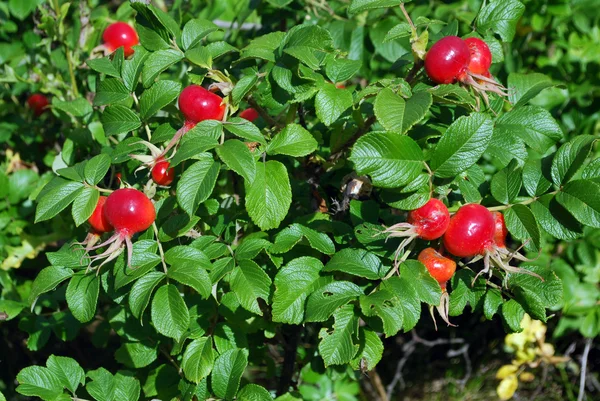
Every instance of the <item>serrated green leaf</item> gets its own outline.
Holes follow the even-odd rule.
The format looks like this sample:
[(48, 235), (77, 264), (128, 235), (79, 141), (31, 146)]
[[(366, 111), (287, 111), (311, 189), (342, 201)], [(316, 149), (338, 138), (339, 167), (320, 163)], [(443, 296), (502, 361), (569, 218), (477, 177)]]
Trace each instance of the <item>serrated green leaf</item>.
[(210, 154), (202, 154), (197, 162), (188, 167), (182, 175), (177, 184), (177, 200), (182, 209), (190, 216), (194, 215), (196, 210), (200, 204), (208, 199), (212, 192), (220, 169), (220, 164), (214, 161)]
[(161, 73), (174, 64), (180, 61), (184, 58), (184, 54), (180, 51), (175, 49), (167, 49), (154, 52), (149, 55), (145, 61), (142, 68), (142, 79), (143, 85), (146, 89), (151, 86), (159, 75)]
[(581, 167), (591, 151), (594, 144), (598, 139), (591, 135), (582, 135), (576, 137), (570, 141), (561, 146), (556, 153), (552, 162), (551, 175), (553, 183), (558, 186), (563, 185), (573, 177)]
[(327, 62), (325, 71), (330, 81), (334, 83), (340, 83), (345, 81), (349, 79), (357, 73), (360, 69), (362, 65), (362, 61), (358, 60), (353, 60), (342, 58), (332, 58)]
[(43, 269), (39, 272), (33, 282), (29, 296), (28, 301), (33, 307), (38, 297), (42, 294), (55, 289), (60, 283), (74, 275), (73, 270), (56, 266), (51, 266)]
[(356, 370), (363, 368), (367, 371), (372, 371), (382, 358), (384, 348), (383, 343), (376, 332), (367, 327), (361, 327), (360, 326), (358, 340), (359, 349), (355, 357), (351, 362), (352, 368)]
[(151, 316), (152, 322), (157, 331), (167, 337), (180, 341), (186, 333), (189, 323), (189, 311), (179, 292), (175, 286), (171, 284), (167, 284), (160, 287), (157, 291), (152, 301)]
[(183, 29), (181, 37), (181, 42), (184, 49), (188, 49), (194, 47), (198, 43), (205, 37), (211, 33), (219, 29), (217, 25), (210, 21), (203, 19), (200, 18), (196, 19), (192, 19), (187, 22)]
[(179, 263), (171, 266), (168, 270), (168, 277), (192, 288), (198, 292), (203, 298), (207, 298), (210, 296), (212, 285), (210, 278), (206, 270), (200, 266), (194, 263)]
[(53, 188), (40, 199), (36, 210), (35, 223), (51, 219), (71, 204), (75, 199), (83, 190), (83, 184), (79, 182), (64, 181)]
[(73, 358), (52, 355), (51, 354), (46, 363), (49, 370), (58, 378), (62, 385), (74, 394), (81, 383), (82, 386), (85, 382), (85, 372), (77, 362)]
[(235, 139), (231, 139), (226, 141), (221, 145), (216, 148), (217, 156), (232, 170), (243, 177), (247, 181), (251, 183), (254, 179), (256, 172), (256, 161), (249, 149), (243, 142)]
[(63, 390), (63, 387), (59, 379), (51, 370), (44, 367), (36, 366), (30, 366), (21, 370), (17, 376), (17, 380), (20, 384), (15, 390), (20, 394), (31, 397), (38, 397), (46, 401), (53, 401), (61, 395)]
[(504, 214), (507, 229), (511, 233), (513, 237), (526, 242), (525, 248), (534, 252), (540, 249), (540, 232), (535, 217), (531, 211), (527, 206), (518, 204), (506, 210)]
[(493, 122), (486, 114), (480, 113), (474, 113), (469, 116), (463, 116), (454, 121), (446, 131), (436, 146), (431, 159), (431, 168), (438, 177), (446, 178), (453, 177), (464, 171), (477, 162), (486, 149), (489, 144), (493, 134)]
[(347, 305), (335, 311), (334, 316), (335, 322), (333, 326), (333, 332), (330, 333), (326, 328), (322, 328), (318, 335), (321, 340), (318, 347), (319, 351), (326, 367), (332, 365), (340, 365), (349, 363), (357, 353), (359, 346), (353, 343), (353, 337), (358, 328), (358, 317), (354, 314), (354, 309), (352, 305)]
[(52, 101), (52, 105), (57, 109), (61, 110), (74, 116), (75, 117), (83, 117), (88, 115), (92, 113), (93, 111), (92, 105), (86, 99), (82, 98), (78, 98), (74, 100), (68, 101), (62, 101), (55, 97)]
[(314, 291), (308, 298), (305, 317), (305, 322), (319, 322), (326, 321), (338, 308), (363, 295), (363, 291), (356, 284), (346, 281), (337, 281), (325, 285)]
[(382, 264), (381, 260), (375, 254), (363, 249), (346, 248), (334, 254), (325, 267), (323, 271), (339, 271), (357, 276), (366, 278), (370, 280), (376, 280), (381, 279), (385, 275), (388, 268)]
[(317, 149), (318, 144), (314, 137), (308, 131), (298, 124), (288, 124), (281, 132), (276, 135), (268, 145), (266, 150), (269, 155), (279, 155), (279, 154), (297, 157), (305, 156), (313, 152)]
[(315, 98), (315, 108), (318, 118), (327, 126), (329, 126), (335, 122), (341, 116), (343, 112), (352, 107), (353, 103), (352, 93), (348, 90), (335, 88), (335, 85), (326, 83), (320, 89)]
[(125, 86), (129, 92), (134, 92), (136, 88), (145, 63), (150, 54), (143, 46), (134, 46), (135, 53), (128, 60), (124, 60), (121, 70), (121, 75)]
[(148, 366), (157, 359), (158, 351), (157, 346), (151, 346), (147, 344), (138, 342), (132, 343), (122, 343), (115, 353), (115, 359), (119, 362), (130, 368), (139, 369)]
[(181, 91), (181, 83), (173, 81), (162, 80), (155, 83), (140, 96), (140, 113), (143, 120), (146, 120), (152, 116), (158, 111), (172, 102), (178, 97)]
[(184, 373), (187, 379), (195, 383), (199, 383), (212, 372), (215, 357), (211, 337), (201, 337), (193, 341), (187, 346), (183, 356), (182, 367)]
[(575, 180), (566, 184), (556, 196), (556, 200), (578, 221), (582, 224), (600, 229), (600, 185), (591, 180)]
[(71, 312), (76, 319), (83, 323), (87, 322), (94, 318), (98, 299), (100, 284), (100, 280), (98, 276), (94, 274), (86, 274), (84, 270), (75, 274), (71, 279), (67, 288), (66, 295), (66, 300)]
[(360, 138), (354, 146), (349, 159), (354, 163), (357, 171), (360, 175), (370, 175), (374, 185), (385, 188), (396, 188), (408, 184), (418, 177), (424, 168), (422, 151), (416, 142), (407, 136), (400, 136), (396, 134), (370, 133)]
[(525, 11), (525, 7), (520, 1), (514, 0), (490, 0), (480, 11), (477, 17), (477, 26), (478, 30), (484, 33), (488, 30), (491, 30), (499, 35), (504, 42), (511, 42), (516, 32), (517, 23)]
[(531, 73), (527, 74), (517, 73), (512, 73), (508, 75), (509, 101), (516, 106), (522, 106), (539, 94), (542, 90), (554, 86), (550, 78), (543, 74), (539, 73)]
[(100, 368), (96, 370), (88, 372), (87, 375), (93, 381), (86, 385), (86, 389), (93, 398), (98, 401), (113, 401), (115, 395), (116, 381), (114, 376), (104, 368)]
[(379, 8), (395, 7), (398, 6), (398, 1), (392, 0), (352, 0), (352, 1), (348, 8), (348, 14), (356, 14), (368, 10)]
[(86, 60), (86, 64), (92, 69), (100, 73), (103, 73), (110, 76), (118, 78), (121, 76), (119, 72), (111, 61), (109, 57), (104, 57), (100, 58)]
[(492, 288), (487, 291), (484, 300), (483, 309), (486, 319), (491, 320), (498, 311), (500, 307), (504, 301), (502, 295), (500, 291)]
[(139, 381), (135, 378), (118, 372), (115, 376), (115, 399), (121, 401), (138, 401), (140, 394), (140, 386)]
[(244, 349), (233, 349), (223, 353), (216, 359), (211, 376), (211, 386), (214, 392), (217, 396), (226, 400), (232, 400), (235, 396), (238, 390), (241, 378), (248, 363), (248, 351)]
[(185, 57), (191, 62), (203, 68), (210, 69), (212, 68), (212, 56), (208, 48), (204, 46), (197, 46), (190, 49), (185, 52)]
[(509, 329), (513, 332), (518, 332), (522, 331), (521, 322), (525, 313), (524, 309), (518, 302), (512, 299), (503, 304), (501, 308), (501, 315), (505, 323)]
[(72, 208), (72, 215), (74, 221), (77, 227), (87, 221), (94, 211), (98, 203), (99, 196), (99, 192), (97, 189), (89, 187), (85, 187), (74, 200)]
[(257, 264), (250, 260), (241, 260), (231, 274), (230, 283), (232, 289), (241, 305), (249, 311), (262, 316), (263, 314), (258, 303), (258, 298), (262, 298), (268, 304), (270, 292), (271, 280), (267, 273)]
[(397, 94), (389, 88), (385, 88), (380, 91), (375, 100), (374, 109), (375, 114), (379, 122), (384, 126), (387, 131), (398, 133), (403, 133), (403, 121), (406, 108), (406, 101), (401, 96)]
[(537, 152), (543, 154), (558, 141), (563, 137), (562, 130), (556, 121), (548, 111), (538, 106), (526, 106), (524, 107), (516, 107), (509, 112), (503, 115), (497, 120), (495, 128), (498, 132), (498, 135), (510, 137), (517, 136), (528, 146)]
[(93, 104), (96, 106), (108, 105), (108, 104), (120, 102), (130, 97), (130, 93), (123, 83), (118, 79), (111, 78), (107, 78), (99, 83), (96, 94), (94, 97)]
[(276, 289), (273, 298), (272, 310), (273, 316), (273, 321), (291, 324), (301, 324), (304, 317), (304, 309), (306, 300), (313, 291), (320, 286), (319, 277), (319, 272), (323, 269), (323, 265), (318, 259), (311, 257), (301, 257), (292, 260), (279, 271), (275, 277), (274, 281)]
[(553, 237), (564, 240), (573, 240), (579, 237), (582, 232), (582, 226), (573, 218), (572, 214), (559, 203), (551, 193), (538, 198), (536, 202), (532, 203), (530, 207), (535, 217), (541, 228)]
[(111, 136), (120, 134), (124, 134), (137, 129), (141, 126), (141, 121), (139, 116), (129, 108), (119, 105), (113, 105), (106, 107), (101, 117), (101, 121), (106, 135)]
[(523, 186), (529, 195), (533, 197), (542, 195), (552, 186), (551, 182), (545, 177), (544, 170), (550, 170), (550, 168), (546, 168), (542, 160), (529, 158), (523, 168)]
[(96, 156), (91, 159), (85, 164), (84, 171), (84, 175), (86, 182), (90, 185), (95, 185), (101, 181), (105, 176), (109, 169), (111, 164), (111, 160), (109, 156), (105, 154), (101, 154)]
[(518, 166), (518, 163), (514, 158), (509, 165), (494, 175), (491, 182), (491, 194), (498, 202), (509, 205), (516, 198), (520, 191), (522, 183), (522, 177), (521, 170)]
[(131, 312), (137, 318), (140, 320), (145, 310), (148, 305), (154, 290), (159, 283), (165, 278), (165, 273), (155, 271), (154, 272), (150, 272), (144, 275), (135, 282), (129, 293), (129, 300), (128, 300)]
[(253, 73), (250, 75), (246, 75), (240, 78), (238, 82), (235, 85), (231, 93), (232, 103), (234, 105), (238, 105), (241, 101), (252, 88), (258, 81), (258, 77), (257, 73)]

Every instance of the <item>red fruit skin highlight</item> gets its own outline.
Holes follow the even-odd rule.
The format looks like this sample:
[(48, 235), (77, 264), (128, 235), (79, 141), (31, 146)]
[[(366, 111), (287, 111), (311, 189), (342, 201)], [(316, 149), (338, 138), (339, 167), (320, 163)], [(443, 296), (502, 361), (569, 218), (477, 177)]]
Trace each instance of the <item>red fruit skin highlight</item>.
[(470, 61), (468, 67), (469, 71), (475, 74), (485, 75), (488, 71), (492, 63), (492, 55), (488, 45), (482, 40), (478, 38), (472, 37), (464, 40), (468, 47), (470, 52)]
[(468, 204), (461, 207), (450, 220), (449, 226), (444, 235), (444, 246), (450, 254), (460, 257), (471, 257), (484, 254), (486, 250), (493, 246), (494, 242), (495, 225), (494, 218), (489, 210), (483, 206), (476, 204)]
[(442, 255), (433, 248), (429, 247), (421, 251), (418, 257), (418, 260), (425, 265), (430, 274), (437, 280), (443, 290), (447, 289), (446, 288), (447, 281), (451, 279), (456, 270), (456, 263), (452, 260)]
[(39, 116), (45, 112), (49, 103), (48, 99), (43, 95), (38, 93), (32, 95), (27, 99), (27, 103), (29, 107), (33, 110), (35, 116)]
[(243, 118), (251, 122), (255, 121), (259, 116), (259, 113), (253, 108), (249, 108), (244, 110), (239, 114), (239, 117)]
[(222, 120), (225, 113), (226, 106), (222, 102), (223, 99), (219, 96), (198, 85), (190, 85), (181, 92), (178, 103), (179, 107), (185, 118), (186, 122), (186, 126), (192, 126), (204, 120)]
[(122, 237), (130, 237), (134, 234), (145, 230), (149, 228), (155, 220), (156, 214), (154, 206), (145, 194), (135, 189), (129, 188), (123, 188), (115, 191), (108, 197), (104, 206), (104, 213), (109, 222)]
[(491, 213), (494, 219), (495, 226), (494, 235), (494, 242), (497, 247), (504, 248), (506, 247), (506, 238), (508, 234), (508, 231), (506, 227), (504, 218), (502, 213), (495, 211)]
[(154, 166), (151, 171), (152, 178), (155, 183), (159, 185), (168, 186), (173, 182), (175, 174), (174, 172), (174, 168), (170, 168), (170, 163), (165, 160), (161, 157)]
[(104, 206), (108, 197), (100, 196), (97, 204), (92, 214), (88, 220), (88, 222), (91, 226), (93, 231), (97, 234), (107, 233), (114, 229), (108, 220), (104, 212)]
[(470, 60), (470, 53), (469, 48), (465, 42), (460, 38), (456, 36), (448, 36), (441, 39), (433, 45), (427, 54), (425, 60), (425, 69), (430, 79), (436, 83), (441, 84), (449, 84), (461, 79), (465, 76)]
[(418, 209), (409, 212), (407, 222), (415, 226), (415, 231), (420, 238), (426, 240), (434, 240), (440, 238), (446, 231), (450, 222), (450, 215), (448, 210), (444, 203), (438, 199), (432, 198), (425, 205)]
[(103, 41), (110, 52), (112, 52), (122, 46), (124, 49), (124, 54), (126, 58), (134, 53), (132, 46), (139, 44), (139, 38), (135, 29), (128, 24), (123, 22), (115, 22), (107, 27), (103, 34)]

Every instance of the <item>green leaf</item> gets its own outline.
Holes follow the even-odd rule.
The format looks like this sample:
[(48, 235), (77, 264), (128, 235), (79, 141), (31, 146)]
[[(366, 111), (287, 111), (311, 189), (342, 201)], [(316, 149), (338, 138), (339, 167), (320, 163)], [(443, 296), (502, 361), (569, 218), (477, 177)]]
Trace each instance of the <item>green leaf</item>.
[(79, 226), (88, 220), (97, 205), (99, 197), (99, 192), (97, 189), (89, 187), (85, 187), (74, 200), (72, 208), (72, 213), (73, 219), (76, 225)]
[(513, 237), (523, 241), (528, 241), (525, 247), (530, 250), (535, 252), (540, 249), (540, 232), (535, 217), (529, 208), (524, 205), (517, 204), (505, 211), (504, 216), (507, 229), (511, 233)]
[(400, 275), (409, 282), (415, 291), (419, 300), (431, 305), (439, 305), (440, 300), (442, 293), (438, 283), (430, 274), (425, 266), (421, 263), (415, 260), (408, 260), (400, 265)]
[(388, 268), (384, 266), (378, 256), (364, 249), (345, 248), (336, 253), (325, 266), (324, 271), (340, 271), (344, 273), (366, 278), (370, 280), (376, 280), (381, 279), (385, 275)]
[[(294, 0), (267, 0), (269, 3), (276, 7), (280, 8), (284, 7), (293, 1)], [(247, 385), (245, 388), (248, 387)], [(272, 398), (273, 397), (269, 398), (272, 399)], [(238, 395), (239, 397), (239, 394)]]
[[(242, 401), (271, 401), (274, 399), (269, 392), (263, 387), (256, 384), (246, 384), (238, 393), (236, 399)], [(282, 0), (289, 2), (292, 0)], [(269, 2), (273, 2), (272, 0)]]
[(246, 95), (254, 86), (258, 81), (258, 76), (256, 71), (252, 71), (252, 75), (246, 75), (240, 78), (238, 82), (235, 85), (231, 93), (232, 103), (234, 105), (238, 105), (243, 99)]
[(251, 182), (253, 181), (256, 173), (256, 161), (249, 149), (243, 142), (235, 139), (231, 139), (226, 141), (221, 145), (216, 148), (217, 156), (232, 170), (243, 177), (246, 181)]
[(354, 164), (358, 174), (371, 176), (374, 185), (385, 188), (395, 188), (403, 186), (411, 182), (417, 178), (423, 169), (423, 157), (421, 149), (415, 141), (408, 137), (395, 134), (371, 133), (360, 138), (353, 147), (350, 159)]
[(121, 71), (121, 75), (125, 86), (129, 92), (134, 92), (136, 88), (145, 63), (148, 58), (150, 53), (141, 46), (135, 46), (135, 53), (128, 60), (124, 60)]
[(342, 58), (331, 58), (326, 65), (326, 72), (327, 76), (331, 82), (336, 83), (340, 83), (345, 81), (349, 79), (357, 73), (360, 69), (362, 65), (362, 61), (358, 60), (353, 60)]
[(92, 69), (100, 73), (103, 73), (107, 75), (119, 78), (121, 74), (119, 72), (111, 61), (109, 57), (104, 57), (100, 58), (86, 60), (86, 64)]
[(269, 162), (258, 163), (254, 181), (251, 183), (246, 182), (246, 209), (253, 222), (263, 230), (277, 228), (286, 216), (290, 207), (292, 198), (291, 188), (287, 169), (283, 164), (277, 161), (267, 161)]
[(533, 197), (539, 196), (545, 193), (552, 185), (550, 181), (545, 176), (544, 171), (549, 172), (551, 166), (545, 166), (542, 160), (539, 159), (529, 158), (523, 168), (523, 186), (529, 195)]
[(32, 13), (36, 8), (38, 2), (34, 0), (8, 0), (8, 7), (10, 12), (13, 16), (22, 21)]
[(29, 296), (28, 301), (32, 306), (32, 310), (38, 297), (42, 294), (53, 290), (63, 281), (73, 276), (73, 270), (56, 266), (51, 266), (43, 269), (39, 272), (33, 282)]
[(82, 98), (78, 98), (74, 100), (70, 101), (62, 101), (55, 97), (52, 101), (52, 105), (57, 109), (61, 110), (74, 116), (75, 117), (83, 117), (93, 112), (92, 106), (86, 99)]
[(148, 305), (153, 292), (157, 285), (165, 278), (165, 273), (154, 271), (144, 275), (135, 282), (129, 293), (129, 304), (131, 312), (137, 318), (140, 320), (145, 310)]
[(215, 353), (213, 349), (212, 341), (210, 337), (201, 337), (193, 341), (187, 346), (183, 356), (182, 368), (186, 378), (195, 383), (199, 383), (211, 373), (215, 358)]
[(556, 121), (548, 111), (540, 107), (534, 106), (527, 106), (523, 107), (516, 107), (509, 112), (503, 115), (497, 120), (495, 130), (498, 131), (494, 134), (510, 137), (518, 136), (525, 144), (537, 152), (543, 154), (549, 150), (553, 145), (563, 137), (562, 130)]
[(281, 154), (296, 157), (306, 156), (313, 152), (317, 149), (318, 144), (313, 135), (301, 126), (297, 124), (289, 124), (279, 133), (274, 137), (267, 147), (267, 154), (272, 155), (277, 155)]
[(223, 125), (226, 130), (235, 135), (241, 138), (251, 141), (259, 142), (260, 144), (265, 145), (266, 143), (265, 139), (256, 125), (242, 118), (238, 117), (233, 118), (229, 119), (228, 123)]
[(181, 42), (184, 49), (188, 49), (193, 47), (209, 34), (219, 29), (217, 25), (210, 21), (203, 19), (198, 18), (189, 20), (185, 25), (182, 32), (181, 38)]
[(109, 156), (105, 154), (101, 154), (94, 157), (86, 163), (84, 170), (84, 176), (87, 183), (91, 185), (95, 185), (99, 183), (105, 176), (109, 169), (111, 164), (111, 160)]
[(578, 221), (582, 224), (596, 228), (600, 228), (600, 185), (591, 180), (575, 180), (566, 184), (556, 196), (556, 200)]
[(354, 309), (352, 305), (347, 305), (335, 311), (334, 316), (335, 322), (333, 326), (333, 331), (331, 334), (326, 328), (322, 328), (319, 333), (319, 337), (321, 341), (318, 346), (319, 352), (323, 359), (325, 366), (347, 364), (353, 359), (357, 352), (359, 347), (353, 343), (353, 338), (354, 334), (358, 329), (358, 317), (354, 314)]
[(359, 332), (359, 349), (355, 357), (351, 362), (352, 368), (356, 370), (363, 368), (367, 371), (373, 370), (382, 357), (384, 348), (383, 343), (376, 332), (367, 327), (360, 327)]
[(496, 313), (498, 312), (500, 307), (504, 302), (501, 291), (497, 289), (491, 288), (486, 292), (484, 299), (483, 309), (486, 319), (491, 320)]
[(433, 100), (431, 93), (424, 91), (416, 92), (406, 101), (406, 106), (402, 123), (402, 133), (405, 133), (422, 120), (427, 114), (432, 104)]
[(157, 359), (158, 354), (158, 350), (156, 346), (151, 346), (144, 343), (136, 342), (132, 343), (122, 343), (115, 353), (115, 359), (119, 362), (130, 368), (139, 369), (148, 366)]
[(203, 298), (207, 298), (210, 296), (212, 285), (210, 278), (206, 270), (197, 264), (188, 262), (186, 263), (179, 263), (172, 266), (168, 271), (168, 277), (173, 279), (196, 290)]
[(301, 324), (304, 317), (304, 309), (306, 300), (311, 293), (320, 286), (320, 278), (319, 273), (322, 269), (323, 265), (318, 259), (311, 257), (301, 257), (292, 260), (279, 271), (275, 277), (274, 281), (276, 290), (273, 297), (272, 310), (273, 321), (291, 324)]
[(238, 262), (239, 266), (232, 271), (230, 281), (231, 288), (242, 306), (247, 310), (261, 316), (263, 315), (258, 302), (258, 298), (261, 298), (268, 303), (270, 292), (271, 280), (267, 273), (257, 264), (250, 260), (242, 260)]
[(233, 349), (225, 352), (216, 359), (211, 376), (211, 386), (214, 392), (217, 396), (226, 400), (232, 400), (235, 396), (238, 390), (241, 378), (248, 363), (248, 351), (244, 349)]
[(363, 291), (356, 284), (346, 281), (336, 281), (325, 285), (314, 291), (309, 297), (306, 306), (305, 322), (322, 322), (327, 320), (333, 314), (335, 310), (362, 295)]
[[(189, 159), (198, 158), (203, 159), (206, 155), (205, 151), (215, 148), (219, 145), (218, 141), (212, 137), (206, 136), (195, 135), (195, 130), (190, 130), (184, 138), (189, 138), (191, 133), (192, 138), (187, 140), (180, 145), (175, 155), (170, 161), (171, 166), (174, 167), (178, 165), (182, 162)], [(196, 126), (197, 127), (203, 123), (201, 123)]]
[(525, 11), (525, 7), (520, 1), (514, 0), (490, 0), (480, 11), (477, 17), (477, 29), (484, 34), (487, 30), (491, 30), (499, 35), (504, 42), (511, 42), (516, 32), (516, 27), (519, 20)]
[(348, 14), (356, 14), (364, 11), (378, 8), (397, 7), (399, 3), (395, 0), (352, 0), (352, 1), (348, 8)]
[(203, 68), (210, 69), (212, 68), (212, 63), (213, 63), (211, 54), (208, 48), (203, 46), (197, 46), (193, 48), (186, 51), (185, 56), (189, 61)]
[(494, 175), (491, 182), (491, 193), (494, 198), (501, 203), (508, 205), (516, 198), (520, 191), (522, 183), (522, 177), (521, 170), (518, 166), (518, 163), (514, 158), (509, 165)]
[(411, 27), (407, 22), (401, 22), (388, 31), (383, 41), (384, 43), (395, 40), (407, 37), (410, 37), (412, 32)]
[(107, 107), (106, 107), (101, 117), (101, 121), (106, 135), (109, 136), (124, 134), (137, 129), (141, 126), (141, 121), (139, 116), (129, 108), (119, 105), (112, 105)]
[(100, 106), (118, 102), (122, 101), (130, 97), (130, 93), (123, 83), (118, 79), (111, 78), (107, 78), (98, 84), (97, 92), (92, 103), (96, 106)]
[(172, 49), (168, 49), (164, 50), (161, 50), (151, 53), (144, 63), (142, 69), (142, 82), (144, 87), (147, 88), (151, 86), (159, 75), (161, 73), (167, 69), (172, 65), (179, 62), (184, 58), (184, 54), (180, 50)]
[(48, 368), (59, 380), (62, 385), (74, 394), (81, 383), (82, 386), (85, 382), (85, 372), (77, 362), (73, 358), (52, 355), (51, 354), (46, 363)]
[(551, 174), (552, 180), (556, 186), (560, 186), (566, 183), (578, 172), (590, 153), (597, 138), (591, 135), (581, 135), (574, 138), (560, 147), (555, 155), (552, 163)]
[(159, 333), (181, 342), (187, 330), (190, 318), (188, 309), (179, 292), (175, 286), (171, 284), (167, 284), (160, 287), (157, 291), (152, 302), (151, 314), (152, 322)]
[(403, 121), (406, 108), (406, 101), (401, 96), (397, 94), (389, 88), (385, 88), (380, 91), (375, 100), (374, 105), (374, 111), (377, 119), (387, 131), (398, 133), (403, 133)]
[(582, 226), (573, 218), (572, 214), (559, 203), (551, 193), (538, 198), (536, 202), (532, 203), (530, 207), (535, 217), (541, 228), (553, 237), (564, 240), (573, 240), (579, 237), (582, 232)]
[(31, 397), (38, 397), (46, 401), (53, 401), (61, 395), (63, 391), (63, 387), (59, 379), (51, 370), (44, 367), (36, 366), (30, 366), (23, 369), (18, 373), (17, 378), (19, 385), (16, 389), (17, 392), (23, 395)]
[(501, 308), (501, 314), (505, 323), (509, 329), (513, 332), (518, 332), (522, 331), (521, 324), (525, 311), (521, 305), (513, 299), (511, 299), (504, 303)]
[(324, 254), (329, 255), (333, 255), (335, 252), (335, 246), (333, 242), (326, 233), (317, 231), (305, 226), (297, 224), (292, 225), (294, 226), (298, 226), (303, 235), (308, 241), (310, 246), (314, 249)]
[(544, 89), (554, 86), (550, 78), (543, 74), (539, 73), (531, 73), (527, 74), (515, 73), (511, 73), (508, 77), (509, 101), (516, 106), (515, 107), (524, 105), (540, 93)]
[(177, 184), (177, 200), (180, 206), (190, 217), (194, 215), (196, 210), (200, 204), (208, 199), (212, 192), (216, 182), (220, 167), (220, 163), (214, 161), (210, 154), (206, 153), (200, 156), (198, 161), (190, 166), (185, 170)]
[[(204, 251), (202, 251), (192, 246), (175, 246), (167, 251), (165, 254), (165, 261), (171, 265), (189, 263), (195, 264), (197, 266), (209, 270), (211, 269), (210, 260)], [(206, 244), (202, 246), (205, 248)]]
[(457, 119), (446, 131), (438, 143), (433, 153), (431, 161), (431, 169), (435, 171), (436, 176), (444, 178), (448, 178), (453, 177), (464, 171), (477, 162), (486, 149), (489, 144), (493, 134), (493, 122), (486, 114), (480, 113), (474, 113), (469, 116), (464, 116)]
[(0, 300), (0, 311), (4, 312), (7, 316), (4, 319), (4, 321), (8, 321), (13, 319), (19, 315), (23, 309), (27, 307), (26, 303), (9, 300)]
[(75, 199), (83, 190), (83, 184), (79, 182), (74, 182), (62, 180), (62, 181), (48, 192), (40, 199), (36, 210), (35, 221), (36, 223), (50, 219), (55, 216), (71, 204)]
[(592, 310), (588, 312), (579, 330), (583, 336), (587, 338), (592, 339), (597, 336), (600, 332), (600, 313), (597, 307), (596, 310)]
[(286, 34), (285, 32), (272, 32), (254, 39), (250, 43), (250, 44), (241, 50), (240, 59), (241, 60), (249, 58), (256, 58), (268, 61), (275, 62), (275, 50), (279, 48), (282, 41)]
[(140, 39), (140, 43), (147, 49), (151, 51), (157, 51), (167, 49), (171, 46), (156, 32), (152, 28), (147, 28), (140, 24), (136, 24), (136, 29)]
[(93, 380), (86, 385), (86, 389), (93, 398), (98, 401), (113, 401), (115, 396), (116, 381), (114, 376), (104, 368), (100, 368), (96, 370), (88, 372), (87, 376)]
[(159, 81), (154, 84), (141, 95), (140, 100), (140, 113), (143, 120), (146, 120), (154, 115), (155, 113), (171, 103), (178, 97), (181, 91), (181, 83), (172, 81), (162, 80), (164, 81)]
[(332, 124), (348, 109), (352, 107), (353, 103), (352, 93), (348, 90), (336, 88), (333, 84), (325, 83), (320, 89), (315, 98), (315, 109), (317, 116), (326, 126), (330, 126)]
[(139, 382), (135, 377), (127, 376), (118, 372), (115, 376), (115, 400), (124, 401), (138, 401), (140, 394), (140, 386)]
[(67, 303), (71, 312), (76, 319), (83, 323), (85, 323), (93, 319), (95, 315), (99, 292), (100, 284), (100, 278), (95, 274), (86, 274), (84, 270), (75, 274), (71, 279), (67, 288), (66, 295)]

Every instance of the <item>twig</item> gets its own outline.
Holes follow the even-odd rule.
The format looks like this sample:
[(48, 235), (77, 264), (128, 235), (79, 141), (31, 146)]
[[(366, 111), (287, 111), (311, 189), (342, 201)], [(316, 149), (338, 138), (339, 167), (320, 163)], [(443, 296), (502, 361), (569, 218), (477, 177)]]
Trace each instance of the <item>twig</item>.
[(272, 126), (281, 127), (281, 124), (270, 116), (256, 101), (253, 97), (249, 97), (246, 99), (249, 105), (256, 110), (267, 123)]
[(414, 63), (412, 68), (408, 73), (405, 80), (408, 82), (406, 83), (412, 84), (412, 83), (422, 68), (424, 64), (423, 60), (418, 59), (415, 63)]
[(296, 325), (292, 325), (290, 326), (286, 326), (288, 334), (284, 346), (284, 358), (281, 375), (278, 385), (277, 394), (279, 396), (289, 391), (289, 388), (292, 382), (292, 378), (294, 373), (298, 343), (300, 338), (301, 331), (301, 327)]
[(583, 352), (581, 361), (582, 361), (580, 376), (579, 391), (577, 401), (583, 401), (585, 394), (585, 388), (588, 358), (590, 350), (592, 343), (592, 339), (588, 338), (585, 343), (585, 347)]
[(377, 372), (375, 368), (374, 369), (370, 371), (368, 376), (371, 383), (377, 392), (381, 401), (389, 401), (389, 398), (383, 386), (381, 378)]

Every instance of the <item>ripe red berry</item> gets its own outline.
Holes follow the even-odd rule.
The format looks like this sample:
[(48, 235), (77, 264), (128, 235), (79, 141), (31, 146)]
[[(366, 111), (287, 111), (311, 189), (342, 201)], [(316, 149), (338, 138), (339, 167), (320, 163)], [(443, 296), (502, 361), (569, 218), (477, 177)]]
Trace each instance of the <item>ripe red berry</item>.
[(496, 211), (492, 212), (494, 220), (495, 225), (494, 238), (494, 242), (497, 247), (504, 248), (506, 247), (506, 239), (508, 232), (503, 215), (502, 213)]
[(239, 114), (239, 117), (243, 118), (251, 122), (255, 120), (259, 117), (259, 113), (253, 108), (249, 108), (244, 110)]
[(49, 103), (48, 99), (43, 95), (38, 93), (32, 95), (27, 99), (27, 103), (29, 107), (33, 110), (35, 116), (39, 116), (46, 111)]
[(489, 210), (483, 206), (476, 204), (468, 204), (461, 207), (451, 219), (447, 230), (444, 236), (444, 245), (447, 251), (456, 256), (461, 257), (472, 257), (478, 255), (482, 255), (493, 245), (495, 226), (494, 218)]
[(97, 204), (92, 214), (88, 220), (88, 222), (91, 226), (93, 231), (98, 234), (106, 233), (112, 231), (113, 227), (108, 220), (104, 212), (104, 206), (108, 197), (100, 196)]
[(173, 182), (174, 178), (174, 168), (170, 168), (170, 163), (163, 158), (159, 158), (157, 162), (153, 167), (151, 171), (152, 178), (156, 184), (164, 186), (168, 186)]
[(434, 240), (441, 237), (445, 232), (448, 227), (450, 220), (450, 215), (447, 208), (443, 202), (432, 197), (424, 206), (412, 211), (408, 215), (408, 223), (414, 225), (416, 232), (420, 239), (429, 240)]
[(114, 51), (120, 47), (124, 47), (124, 54), (126, 58), (135, 52), (132, 47), (139, 43), (139, 39), (135, 29), (126, 23), (122, 22), (115, 22), (107, 27), (103, 34), (103, 41), (110, 52)]
[(178, 103), (180, 109), (184, 116), (186, 121), (186, 125), (194, 124), (206, 120), (222, 120), (224, 115), (226, 106), (222, 103), (223, 99), (219, 96), (198, 85), (190, 85), (181, 92)]
[(446, 36), (434, 44), (426, 55), (425, 62), (425, 69), (430, 79), (436, 83), (441, 84), (449, 84), (462, 79), (466, 74), (470, 59), (469, 47), (462, 39), (456, 36)]
[(456, 270), (456, 263), (452, 260), (442, 255), (433, 248), (429, 247), (420, 252), (418, 259), (422, 263), (423, 263), (429, 272), (439, 283), (442, 290), (446, 289), (447, 281), (451, 279)]
[(485, 75), (488, 71), (492, 63), (492, 55), (488, 45), (482, 39), (471, 37), (464, 40), (469, 49), (470, 55), (470, 61), (468, 67), (469, 71), (475, 74)]
[(110, 223), (120, 235), (130, 237), (134, 234), (145, 230), (151, 226), (155, 219), (156, 215), (154, 206), (145, 194), (135, 189), (129, 188), (125, 188), (114, 191), (107, 199), (104, 208), (104, 212), (107, 218)]

